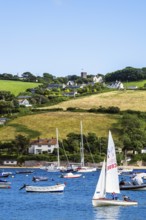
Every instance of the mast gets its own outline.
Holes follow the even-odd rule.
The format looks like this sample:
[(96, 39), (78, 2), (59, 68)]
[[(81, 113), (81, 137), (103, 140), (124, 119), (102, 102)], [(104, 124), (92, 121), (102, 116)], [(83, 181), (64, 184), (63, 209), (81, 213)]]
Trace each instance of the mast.
[(82, 126), (82, 121), (80, 122), (81, 132), (81, 165), (83, 168), (84, 164), (84, 151), (83, 140), (83, 136), (82, 129), (83, 131)]
[(58, 129), (56, 127), (56, 131), (57, 145), (57, 155), (58, 167), (60, 167), (60, 161), (59, 152), (59, 148), (58, 135)]

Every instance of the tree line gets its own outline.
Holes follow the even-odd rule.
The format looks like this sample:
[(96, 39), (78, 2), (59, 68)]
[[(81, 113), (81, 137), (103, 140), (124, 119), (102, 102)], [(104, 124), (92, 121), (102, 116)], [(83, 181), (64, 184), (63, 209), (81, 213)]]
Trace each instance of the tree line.
[(146, 67), (140, 68), (127, 67), (121, 70), (118, 70), (114, 72), (108, 73), (105, 75), (105, 82), (113, 82), (117, 80), (119, 81), (126, 82), (145, 80), (146, 78)]
[[(34, 74), (30, 72), (25, 72), (21, 74), (21, 77), (17, 74), (4, 73), (0, 74), (0, 79), (5, 80), (12, 80), (30, 82), (37, 82), (45, 84), (52, 83), (56, 83), (60, 84), (64, 83), (66, 84), (68, 80), (71, 80), (78, 84), (87, 83), (92, 82), (93, 74), (88, 74), (86, 79), (76, 75), (70, 75), (61, 77), (57, 77), (49, 73), (43, 73), (42, 76), (37, 76)], [(107, 83), (116, 81), (116, 80), (124, 82), (131, 81), (137, 81), (146, 79), (146, 67), (140, 68), (136, 68), (128, 66), (129, 67), (123, 68), (125, 69), (115, 71), (110, 73), (107, 73), (104, 75), (100, 73), (99, 73), (95, 75), (102, 76), (104, 82)]]

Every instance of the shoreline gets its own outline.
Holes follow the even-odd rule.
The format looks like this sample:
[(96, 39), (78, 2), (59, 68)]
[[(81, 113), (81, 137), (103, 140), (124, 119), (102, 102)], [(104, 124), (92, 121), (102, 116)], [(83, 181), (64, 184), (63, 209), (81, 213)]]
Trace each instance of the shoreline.
[[(0, 165), (0, 169), (6, 169), (4, 168), (9, 169), (39, 169), (43, 166), (8, 166)], [(135, 171), (135, 169), (139, 170), (142, 169), (146, 169), (146, 166), (118, 166), (118, 168), (127, 169), (134, 169)]]

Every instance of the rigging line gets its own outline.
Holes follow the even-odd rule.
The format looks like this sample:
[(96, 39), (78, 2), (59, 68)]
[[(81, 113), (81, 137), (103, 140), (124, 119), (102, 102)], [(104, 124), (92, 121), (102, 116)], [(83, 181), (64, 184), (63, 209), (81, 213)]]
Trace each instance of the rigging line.
[(95, 160), (94, 162), (93, 153), (92, 155), (91, 150), (86, 137), (85, 135), (85, 141), (86, 139), (87, 146), (89, 150), (94, 166), (95, 164)]
[(69, 162), (65, 149), (62, 138), (61, 140), (62, 146), (65, 154), (66, 160), (67, 158), (67, 162), (69, 165)]

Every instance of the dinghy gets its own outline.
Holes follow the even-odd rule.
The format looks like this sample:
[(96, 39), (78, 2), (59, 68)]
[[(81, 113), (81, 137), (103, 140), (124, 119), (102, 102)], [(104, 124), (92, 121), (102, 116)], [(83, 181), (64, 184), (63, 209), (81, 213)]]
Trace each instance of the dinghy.
[(66, 185), (64, 184), (58, 184), (50, 186), (31, 186), (24, 184), (20, 189), (20, 190), (25, 188), (26, 192), (37, 192), (41, 193), (39, 192), (46, 193), (44, 192), (56, 193), (63, 192), (65, 188)]
[(119, 194), (120, 192), (118, 174), (117, 163), (116, 158), (115, 147), (114, 142), (112, 138), (111, 132), (109, 131), (108, 141), (107, 156), (107, 162), (105, 165), (105, 160), (104, 160), (99, 178), (94, 195), (92, 201), (92, 203), (94, 207), (99, 206), (130, 206), (139, 204), (136, 202), (138, 201), (133, 201), (129, 199), (127, 200), (121, 200), (116, 197), (112, 198), (108, 197), (108, 193), (113, 194)]

